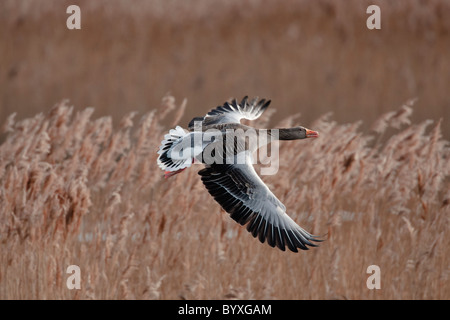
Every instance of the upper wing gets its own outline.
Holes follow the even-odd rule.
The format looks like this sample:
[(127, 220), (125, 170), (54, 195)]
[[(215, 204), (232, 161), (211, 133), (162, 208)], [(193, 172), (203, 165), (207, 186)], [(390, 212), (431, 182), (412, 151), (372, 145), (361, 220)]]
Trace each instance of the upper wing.
[(244, 119), (253, 120), (258, 118), (265, 110), (269, 105), (271, 101), (269, 100), (262, 99), (258, 101), (258, 97), (254, 99), (249, 102), (247, 96), (238, 104), (234, 98), (231, 103), (225, 102), (223, 106), (220, 106), (212, 110), (205, 115), (205, 117), (197, 117), (191, 120), (189, 124), (190, 129), (194, 128), (195, 121), (202, 121), (204, 125), (210, 125), (224, 123), (240, 123), (240, 120), (244, 118)]
[(257, 236), (262, 243), (267, 239), (268, 244), (273, 247), (276, 246), (284, 251), (286, 245), (292, 252), (298, 252), (297, 248), (304, 250), (308, 249), (307, 245), (312, 246), (317, 246), (310, 241), (321, 241), (303, 229), (290, 218), (286, 213), (285, 207), (268, 188), (255, 172), (252, 164), (249, 162), (245, 164), (225, 164), (219, 165), (215, 164), (207, 167), (199, 172), (202, 180), (209, 192), (225, 211), (227, 211), (233, 219), (242, 225), (247, 224), (247, 230), (255, 237)]

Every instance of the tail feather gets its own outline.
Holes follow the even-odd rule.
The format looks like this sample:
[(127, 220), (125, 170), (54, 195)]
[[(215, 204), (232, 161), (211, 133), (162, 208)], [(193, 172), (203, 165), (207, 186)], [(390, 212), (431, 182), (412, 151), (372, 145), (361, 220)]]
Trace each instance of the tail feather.
[[(183, 168), (181, 169), (180, 169), (176, 171), (165, 171), (165, 173), (164, 177), (167, 179), (171, 177), (176, 175), (176, 174), (180, 173), (186, 169), (187, 168)], [(192, 163), (194, 163), (194, 159), (192, 159)]]
[[(175, 146), (183, 140), (189, 133), (179, 126), (178, 125), (175, 129), (171, 129), (168, 134), (165, 135), (158, 152), (159, 156), (157, 162), (159, 167), (166, 172), (166, 178), (178, 173), (192, 165), (193, 161), (191, 157), (185, 158), (175, 158), (175, 159), (171, 157), (171, 152)], [(168, 173), (174, 173), (169, 175)]]

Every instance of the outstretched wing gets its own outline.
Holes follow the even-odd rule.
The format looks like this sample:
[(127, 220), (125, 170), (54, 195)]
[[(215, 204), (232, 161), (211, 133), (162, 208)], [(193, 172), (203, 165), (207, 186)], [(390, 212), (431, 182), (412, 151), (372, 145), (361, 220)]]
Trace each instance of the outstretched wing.
[(235, 99), (230, 103), (226, 101), (223, 106), (220, 106), (214, 109), (209, 112), (203, 117), (197, 117), (191, 120), (189, 124), (190, 129), (194, 128), (195, 121), (202, 121), (204, 125), (209, 125), (227, 123), (240, 123), (240, 120), (243, 119), (253, 120), (258, 118), (265, 110), (269, 105), (271, 101), (269, 100), (262, 99), (258, 101), (258, 98), (255, 98), (249, 102), (247, 96), (242, 99), (239, 105)]
[(297, 248), (307, 250), (309, 246), (318, 246), (311, 241), (321, 241), (303, 229), (288, 216), (285, 207), (268, 188), (256, 173), (250, 161), (244, 164), (223, 164), (219, 165), (215, 164), (209, 166), (198, 172), (204, 184), (209, 192), (225, 211), (227, 211), (234, 220), (242, 225), (247, 225), (247, 229), (254, 237), (258, 237), (263, 244), (267, 238), (267, 244), (273, 247), (277, 247), (284, 251), (286, 246), (293, 252), (298, 252)]

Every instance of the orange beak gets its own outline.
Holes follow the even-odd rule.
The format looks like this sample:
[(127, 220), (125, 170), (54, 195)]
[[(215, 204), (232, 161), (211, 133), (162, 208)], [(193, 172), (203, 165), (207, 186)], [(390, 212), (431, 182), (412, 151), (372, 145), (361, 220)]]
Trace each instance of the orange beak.
[(306, 130), (306, 138), (317, 138), (319, 135), (320, 134), (316, 131), (311, 130), (307, 129)]

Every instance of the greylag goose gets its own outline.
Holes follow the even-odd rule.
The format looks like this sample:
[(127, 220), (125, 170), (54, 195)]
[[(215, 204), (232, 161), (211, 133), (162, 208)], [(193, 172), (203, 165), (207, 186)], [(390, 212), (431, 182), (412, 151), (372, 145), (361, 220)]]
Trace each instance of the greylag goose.
[[(159, 156), (157, 160), (159, 167), (164, 170), (167, 178), (179, 173), (191, 166), (194, 161), (204, 163), (206, 167), (198, 172), (204, 185), (210, 194), (230, 216), (234, 220), (242, 225), (247, 225), (247, 230), (263, 244), (266, 240), (269, 245), (285, 251), (286, 245), (292, 252), (298, 252), (297, 248), (307, 250), (308, 246), (317, 247), (314, 242), (323, 241), (306, 231), (290, 218), (286, 212), (286, 208), (281, 202), (269, 189), (256, 172), (253, 166), (253, 152), (262, 145), (274, 140), (292, 140), (318, 137), (318, 132), (307, 129), (301, 126), (283, 129), (255, 129), (240, 123), (241, 119), (255, 120), (267, 109), (271, 101), (254, 99), (250, 101), (245, 97), (239, 104), (234, 100), (208, 112), (204, 117), (195, 117), (188, 125), (188, 131), (178, 126), (166, 134), (158, 152)], [(253, 138), (260, 143), (249, 143)]]

